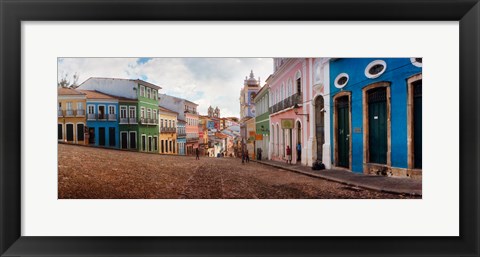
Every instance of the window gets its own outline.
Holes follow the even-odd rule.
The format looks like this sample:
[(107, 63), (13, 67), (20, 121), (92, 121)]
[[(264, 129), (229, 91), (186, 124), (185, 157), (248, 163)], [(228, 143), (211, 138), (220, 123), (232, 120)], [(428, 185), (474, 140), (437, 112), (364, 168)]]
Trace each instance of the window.
[(171, 120), (168, 120), (168, 127), (171, 127)]
[(158, 151), (158, 137), (153, 137), (154, 151)]
[(151, 89), (149, 88), (146, 89), (147, 94), (147, 98), (149, 98), (150, 100), (151, 96)]
[(175, 127), (175, 121), (173, 121), (173, 127)]
[(95, 113), (95, 109), (94, 105), (89, 105), (88, 108), (88, 114), (94, 114)]
[(67, 102), (67, 110), (72, 110), (72, 102)]
[(158, 95), (156, 90), (152, 90), (152, 96), (154, 100), (157, 100), (157, 95)]
[(151, 113), (152, 109), (148, 108), (147, 111), (147, 118), (150, 119), (151, 119)]
[(61, 110), (62, 106), (62, 103), (60, 102), (58, 102), (58, 110)]
[(83, 110), (83, 102), (77, 102), (77, 110)]
[(301, 78), (299, 78), (296, 80), (297, 92), (298, 94), (302, 92)]
[(145, 108), (143, 107), (141, 107), (141, 118), (145, 118)]
[(163, 119), (160, 119), (160, 126), (163, 127)]
[(98, 119), (104, 119), (106, 118), (105, 113), (106, 115), (105, 110), (105, 106), (103, 105), (99, 105), (98, 108)]
[(349, 78), (348, 74), (344, 73), (340, 73), (335, 79), (334, 83), (336, 88), (342, 88), (347, 85)]
[(129, 117), (132, 118), (136, 118), (136, 107), (134, 106), (130, 106), (129, 109)]
[(299, 94), (302, 92), (302, 81), (301, 83), (302, 76), (300, 71), (296, 71), (298, 72), (295, 74), (296, 93)]
[(125, 106), (120, 106), (120, 118), (123, 119), (127, 118), (127, 107)]
[(145, 97), (145, 87), (144, 86), (140, 86), (140, 96)]
[(365, 76), (371, 79), (377, 78), (383, 74), (386, 70), (387, 66), (385, 61), (381, 60), (375, 60), (368, 64), (366, 68), (365, 69)]
[(422, 67), (422, 60), (423, 62), (422, 58), (410, 58), (412, 64), (417, 67)]
[(153, 110), (152, 118), (155, 120), (157, 120), (158, 119), (157, 114), (157, 110)]
[(108, 108), (109, 112), (109, 114), (115, 114), (115, 106), (110, 105)]

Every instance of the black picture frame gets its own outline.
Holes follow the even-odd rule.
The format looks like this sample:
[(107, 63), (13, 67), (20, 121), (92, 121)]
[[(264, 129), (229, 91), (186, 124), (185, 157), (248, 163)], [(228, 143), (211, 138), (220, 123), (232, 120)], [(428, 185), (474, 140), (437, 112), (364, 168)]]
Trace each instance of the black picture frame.
[[(79, 1), (75, 0), (0, 0), (1, 27), (0, 32), (0, 172), (0, 256), (185, 256), (372, 256), (479, 256), (479, 112), (480, 6), (477, 0), (336, 0), (184, 0), (180, 1), (166, 0), (122, 0), (118, 1), (96, 0)], [(96, 21), (171, 20), (322, 20), (365, 20), (380, 21), (389, 20), (412, 21), (460, 21), (460, 205), (460, 237), (454, 237), (29, 237), (21, 236), (21, 97), (21, 21), (63, 21), (75, 21), (92, 20)]]

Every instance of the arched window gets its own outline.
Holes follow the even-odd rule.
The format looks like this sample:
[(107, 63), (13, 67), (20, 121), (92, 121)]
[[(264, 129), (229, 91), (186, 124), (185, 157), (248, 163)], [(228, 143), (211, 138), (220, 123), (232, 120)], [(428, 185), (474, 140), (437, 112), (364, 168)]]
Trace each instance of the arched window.
[(296, 93), (299, 94), (302, 92), (302, 87), (301, 76), (301, 72), (299, 71), (298, 70), (295, 76)]
[(289, 79), (288, 86), (288, 96), (291, 96), (293, 92), (293, 88), (292, 81), (293, 80)]

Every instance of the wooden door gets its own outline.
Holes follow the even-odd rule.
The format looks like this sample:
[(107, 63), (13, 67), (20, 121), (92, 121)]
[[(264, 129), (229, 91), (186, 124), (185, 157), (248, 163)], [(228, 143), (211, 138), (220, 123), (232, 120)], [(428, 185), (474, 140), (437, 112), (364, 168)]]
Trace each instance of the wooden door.
[(337, 166), (349, 168), (350, 164), (349, 162), (350, 146), (350, 129), (349, 100), (348, 96), (344, 96), (337, 99), (337, 143), (338, 155)]
[(387, 107), (386, 90), (385, 86), (380, 88), (376, 88), (368, 91), (368, 111), (369, 133), (368, 137), (369, 139), (369, 163), (387, 164), (387, 151), (388, 147), (387, 138)]
[(422, 80), (421, 80), (413, 84), (414, 99), (413, 104), (414, 102), (413, 110), (414, 108), (414, 129), (413, 127), (414, 133), (414, 168), (422, 169)]

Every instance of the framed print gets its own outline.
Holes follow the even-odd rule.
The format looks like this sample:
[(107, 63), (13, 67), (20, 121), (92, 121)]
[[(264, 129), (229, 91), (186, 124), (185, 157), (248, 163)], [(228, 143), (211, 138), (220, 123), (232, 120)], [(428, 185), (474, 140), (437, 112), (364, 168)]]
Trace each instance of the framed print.
[(228, 256), (384, 255), (391, 256), (478, 256), (478, 192), (479, 38), (479, 1), (319, 1), (106, 1), (1, 1), (0, 172), (0, 255), (5, 256), (148, 256)]

